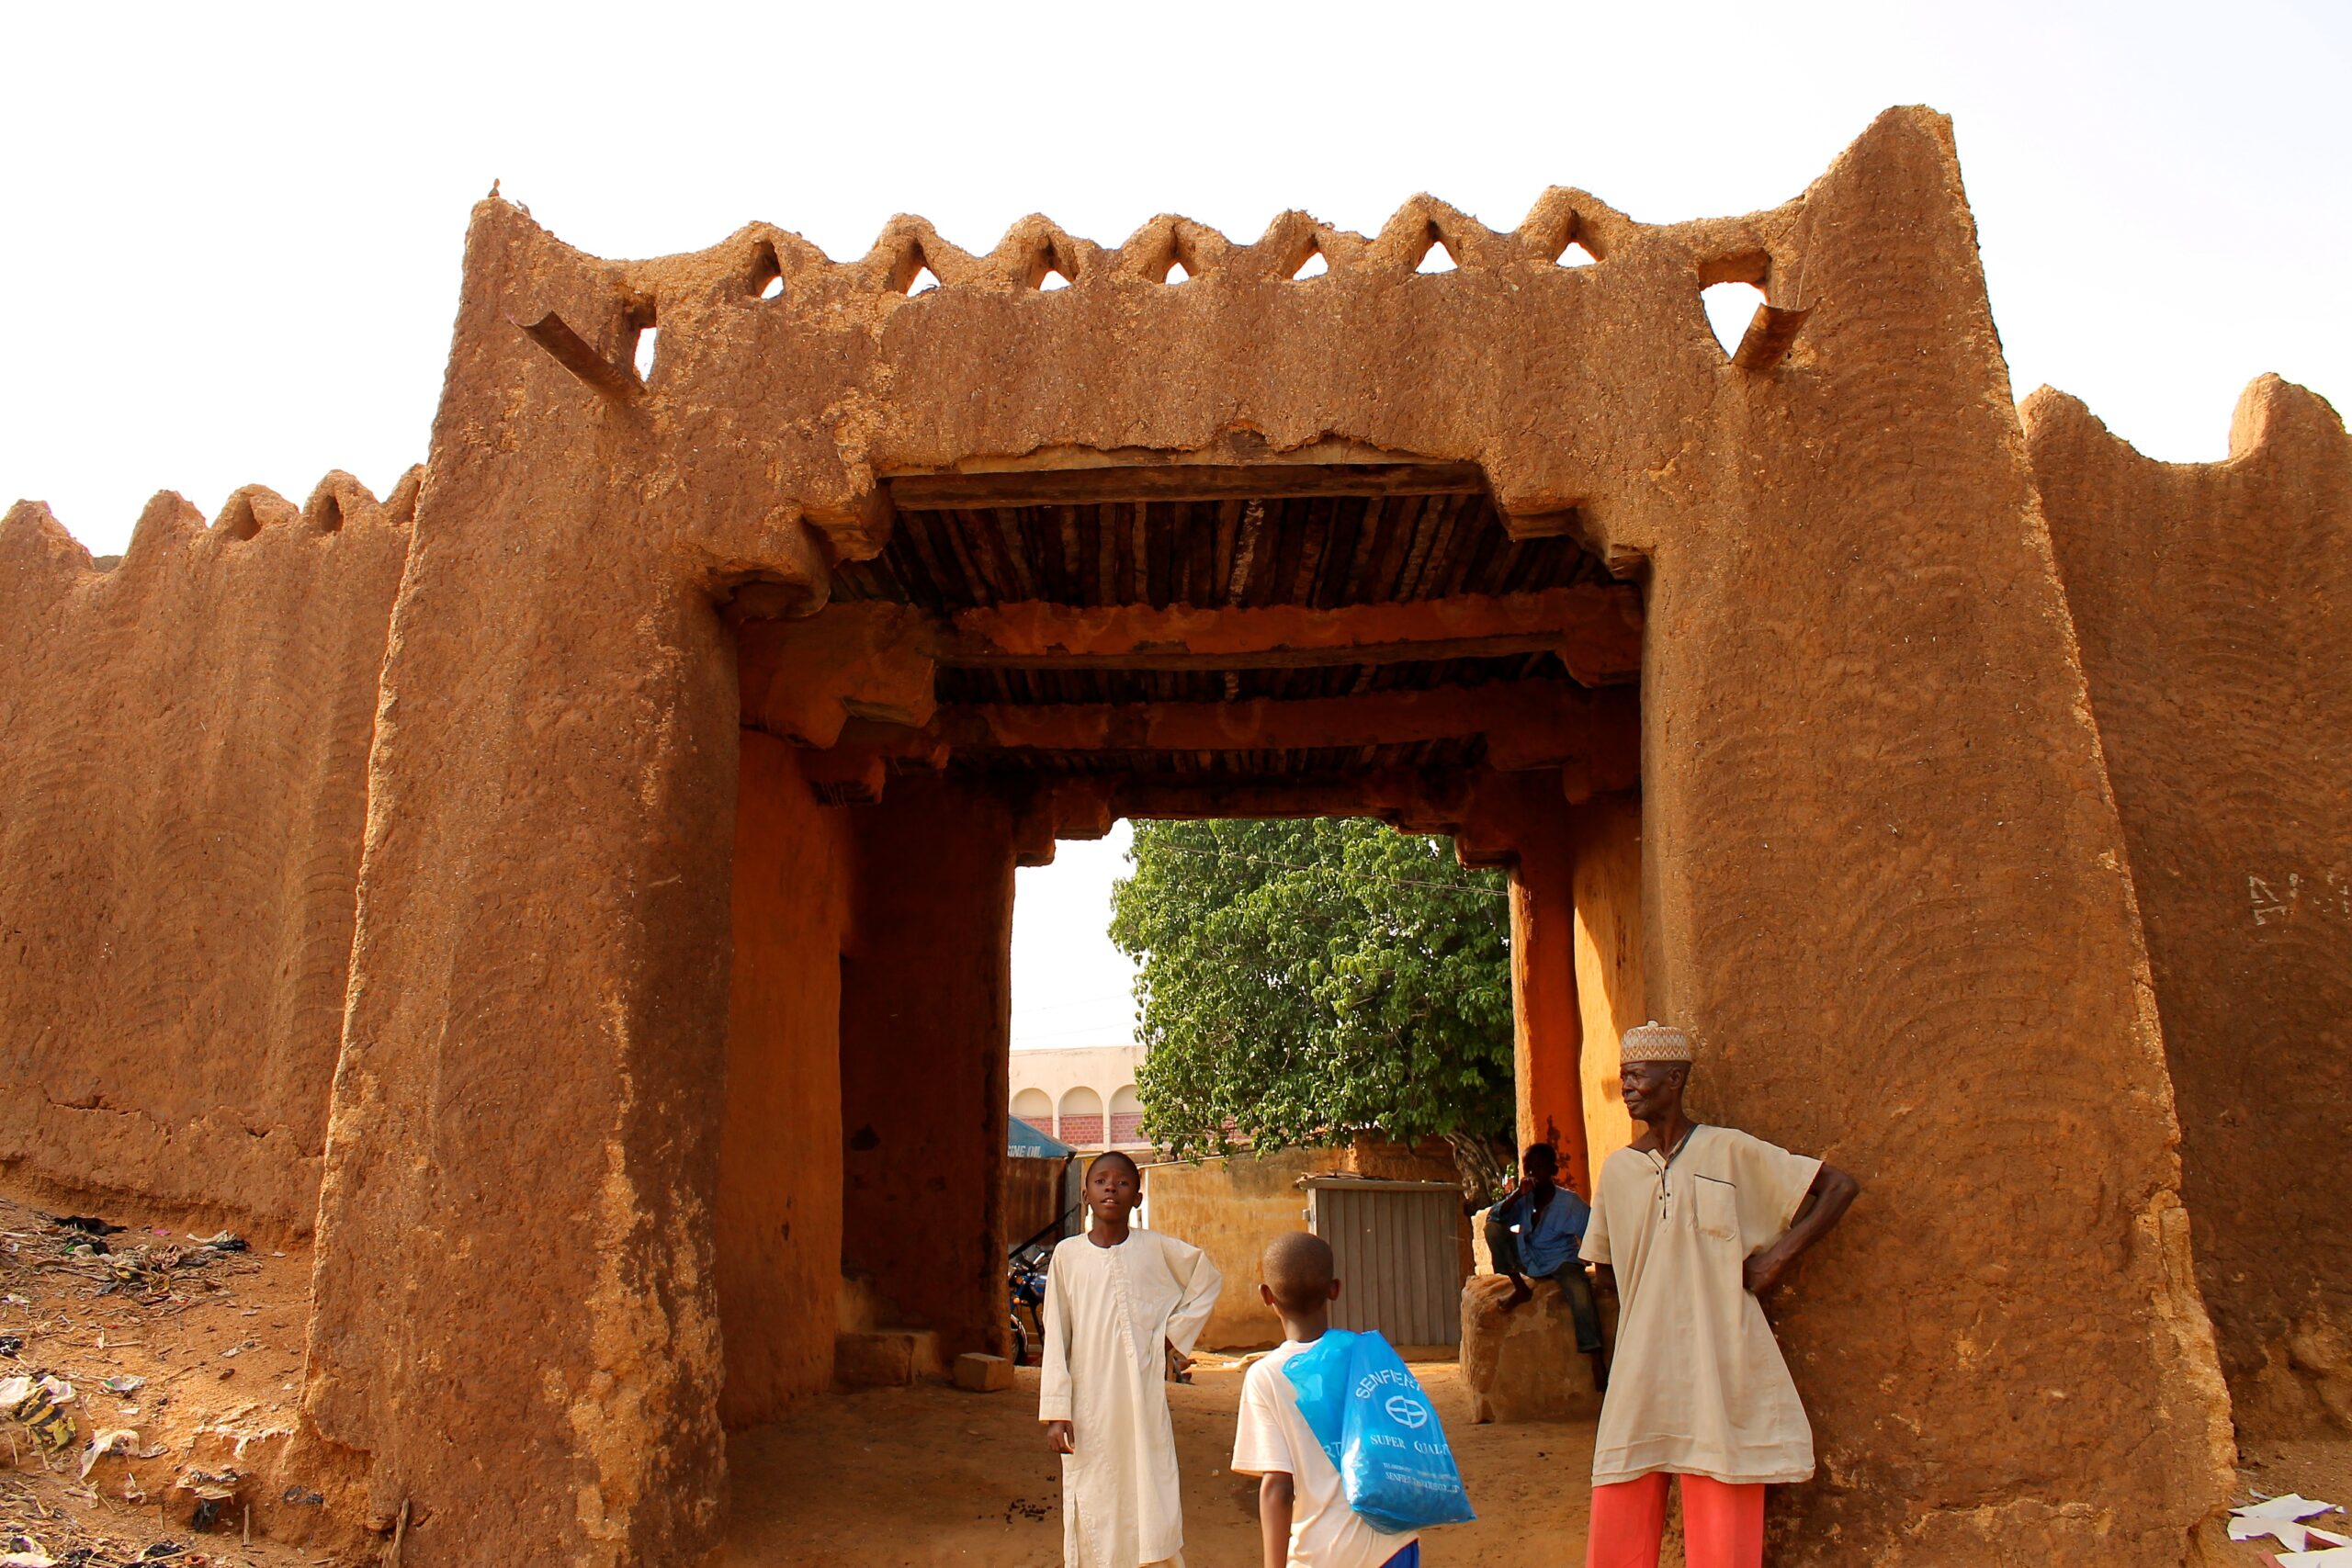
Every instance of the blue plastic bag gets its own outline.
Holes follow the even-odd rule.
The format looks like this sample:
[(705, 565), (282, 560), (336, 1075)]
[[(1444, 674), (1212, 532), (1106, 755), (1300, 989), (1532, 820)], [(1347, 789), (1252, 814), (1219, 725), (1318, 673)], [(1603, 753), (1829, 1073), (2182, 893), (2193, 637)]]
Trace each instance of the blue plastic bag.
[(1328, 1331), (1317, 1344), (1282, 1364), (1296, 1393), (1301, 1415), (1339, 1472), (1351, 1509), (1383, 1533), (1401, 1533), (1475, 1518), (1441, 1424), (1417, 1380), (1380, 1334)]

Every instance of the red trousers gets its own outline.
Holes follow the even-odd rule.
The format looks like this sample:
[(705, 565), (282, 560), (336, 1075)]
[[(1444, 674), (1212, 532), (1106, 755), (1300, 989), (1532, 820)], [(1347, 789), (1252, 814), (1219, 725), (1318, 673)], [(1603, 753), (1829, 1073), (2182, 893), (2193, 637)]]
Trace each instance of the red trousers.
[[(1687, 1568), (1762, 1568), (1764, 1484), (1729, 1484), (1702, 1476), (1683, 1473), (1680, 1477)], [(1592, 1494), (1587, 1568), (1657, 1568), (1666, 1517), (1669, 1472), (1654, 1472), (1631, 1481), (1596, 1486)]]

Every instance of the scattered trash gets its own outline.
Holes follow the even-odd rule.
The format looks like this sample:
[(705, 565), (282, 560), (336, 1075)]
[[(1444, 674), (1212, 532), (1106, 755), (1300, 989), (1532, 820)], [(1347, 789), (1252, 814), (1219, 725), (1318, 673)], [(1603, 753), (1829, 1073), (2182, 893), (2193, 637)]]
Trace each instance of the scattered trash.
[(122, 1495), (126, 1503), (135, 1506), (146, 1502), (146, 1495), (137, 1481), (135, 1474), (126, 1470), (122, 1492)]
[(223, 1230), (209, 1237), (199, 1238), (192, 1235), (187, 1238), (199, 1246), (219, 1252), (243, 1253), (249, 1250), (248, 1243), (242, 1237), (230, 1231)]
[(127, 1227), (110, 1223), (99, 1217), (85, 1215), (55, 1215), (40, 1212), (40, 1217), (52, 1224), (95, 1236), (101, 1236), (123, 1232)]
[(288, 1487), (282, 1495), (282, 1501), (288, 1505), (310, 1506), (322, 1506), (324, 1501), (322, 1494), (315, 1491), (307, 1491), (299, 1485)]
[(19, 1358), (24, 1343), (22, 1335), (0, 1335), (0, 1355), (12, 1359)]
[(29, 1298), (18, 1292), (8, 1292), (0, 1296), (0, 1303), (12, 1305), (28, 1306), (31, 1304)]
[[(2226, 1527), (2229, 1539), (2237, 1542), (2273, 1537), (2282, 1548), (2278, 1560), (2283, 1568), (2314, 1568), (2340, 1564), (2352, 1568), (2352, 1538), (2299, 1522), (2335, 1509), (2335, 1505), (2290, 1494), (2234, 1508)], [(2323, 1543), (2319, 1550), (2310, 1550), (2313, 1539)]]
[(90, 1439), (80, 1464), (79, 1476), (85, 1481), (99, 1459), (112, 1453), (130, 1453), (138, 1441), (137, 1431), (127, 1428), (112, 1428), (98, 1432)]
[(40, 1447), (51, 1455), (61, 1455), (72, 1447), (77, 1434), (73, 1418), (62, 1407), (74, 1398), (73, 1387), (62, 1380), (46, 1375), (37, 1379), (19, 1375), (0, 1381), (0, 1408), (27, 1427)]
[(141, 1554), (141, 1560), (159, 1560), (183, 1555), (189, 1550), (181, 1544), (166, 1540), (154, 1543), (147, 1548)]
[(0, 1568), (54, 1568), (56, 1560), (39, 1550), (13, 1551), (0, 1556)]
[(2290, 1492), (2281, 1496), (2264, 1498), (2256, 1503), (2233, 1508), (2232, 1515), (2238, 1517), (2298, 1520), (2336, 1510), (2337, 1505), (2307, 1498)]
[(147, 1380), (140, 1376), (125, 1374), (117, 1374), (103, 1379), (100, 1385), (110, 1393), (123, 1396), (133, 1394), (145, 1385)]

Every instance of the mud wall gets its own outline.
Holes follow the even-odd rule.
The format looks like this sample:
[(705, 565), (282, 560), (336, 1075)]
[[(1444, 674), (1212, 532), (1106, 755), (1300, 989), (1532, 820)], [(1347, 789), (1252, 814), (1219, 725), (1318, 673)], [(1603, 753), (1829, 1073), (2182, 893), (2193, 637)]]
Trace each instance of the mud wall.
[(732, 876), (733, 940), (726, 1082), (716, 1204), (717, 1291), (726, 1361), (719, 1415), (730, 1428), (773, 1419), (793, 1397), (825, 1390), (831, 1381), (842, 1227), (840, 1014), (841, 953), (847, 910), (846, 813), (819, 803), (801, 773), (797, 750), (769, 736), (745, 731)]
[[(1146, 1217), (1150, 1227), (1177, 1236), (1205, 1250), (1224, 1276), (1221, 1292), (1199, 1342), (1210, 1349), (1256, 1348), (1281, 1343), (1281, 1319), (1259, 1296), (1261, 1258), (1266, 1246), (1283, 1233), (1306, 1229), (1306, 1193), (1296, 1185), (1306, 1176), (1332, 1173), (1396, 1180), (1454, 1180), (1457, 1174), (1453, 1159), (1441, 1142), (1411, 1146), (1367, 1138), (1347, 1147), (1286, 1150), (1150, 1165), (1145, 1169)], [(1460, 1235), (1461, 1266), (1465, 1276), (1472, 1267), (1471, 1230), (1466, 1220)]]
[(1575, 809), (1573, 819), (1576, 992), (1583, 1021), (1579, 1070), (1586, 1138), (1593, 1168), (1597, 1171), (1609, 1154), (1631, 1143), (1633, 1133), (1619, 1079), (1622, 1034), (1647, 1020), (1641, 918), (1641, 810), (1638, 796), (1606, 795)]
[(314, 1222), (332, 1080), (339, 1050), (366, 802), (366, 767), (392, 601), (407, 550), (413, 478), (387, 510), (348, 476), (334, 475), (301, 511), (266, 491), (240, 491), (211, 527), (175, 494), (154, 498), (120, 560), (100, 568), (37, 502), (17, 506), (0, 525), (0, 1159), (36, 1178), (176, 1203), (301, 1234)]
[(1288, 1150), (1262, 1155), (1240, 1155), (1205, 1161), (1152, 1165), (1146, 1173), (1147, 1217), (1148, 1225), (1204, 1248), (1220, 1270), (1224, 1283), (1199, 1343), (1209, 1349), (1262, 1348), (1281, 1343), (1283, 1334), (1278, 1315), (1259, 1298), (1259, 1259), (1266, 1245), (1280, 1233), (1305, 1230), (1306, 1194), (1295, 1184), (1309, 1173), (1330, 1168), (1337, 1151)]
[(1828, 1158), (1865, 1183), (1860, 1202), (1770, 1306), (1816, 1432), (1819, 1477), (1775, 1498), (1776, 1561), (1965, 1563), (2012, 1554), (2077, 1564), (2174, 1562), (2232, 1482), (2226, 1410), (2178, 1199), (2171, 1096), (2119, 825), (1988, 308), (1948, 130), (1890, 116), (1812, 188), (1764, 274), (1776, 304), (1814, 311), (1785, 369), (1724, 380), (1690, 442), (1687, 483), (1723, 503), (1713, 517), (1623, 521), (1610, 547), (1648, 558), (1644, 702), (1645, 964), (1660, 1015), (1691, 1029), (1702, 1049), (1691, 1089), (1695, 1113)]
[(895, 778), (879, 804), (851, 808), (855, 844), (853, 935), (842, 967), (841, 1108), (844, 1158), (842, 1263), (872, 1278), (876, 1293), (910, 1322), (938, 1331), (941, 1351), (1006, 1353), (1008, 1325), (1002, 1202), (1010, 1046), (1010, 951), (1014, 859), (1012, 811), (982, 790), (937, 778)]
[(2243, 1432), (2296, 1430), (2327, 1417), (2352, 1427), (2352, 1258), (2320, 1240), (2341, 1229), (2343, 1176), (2352, 1162), (2352, 444), (2335, 411), (2310, 391), (2264, 377), (2240, 400), (2225, 463), (2173, 466), (2143, 458), (2072, 399), (2043, 389), (2025, 403), (2026, 429), (2130, 853), (2179, 1113), (2184, 1183), (2198, 1265)]

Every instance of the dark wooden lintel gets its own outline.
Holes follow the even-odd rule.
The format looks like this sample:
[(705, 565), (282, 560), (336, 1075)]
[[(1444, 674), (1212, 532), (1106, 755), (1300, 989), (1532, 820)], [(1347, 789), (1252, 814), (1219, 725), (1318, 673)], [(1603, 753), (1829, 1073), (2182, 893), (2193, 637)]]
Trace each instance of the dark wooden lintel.
[(909, 511), (1170, 501), (1271, 500), (1306, 497), (1483, 494), (1487, 488), (1482, 469), (1471, 463), (1224, 464), (1175, 462), (1157, 465), (899, 476), (887, 481), (897, 509)]

